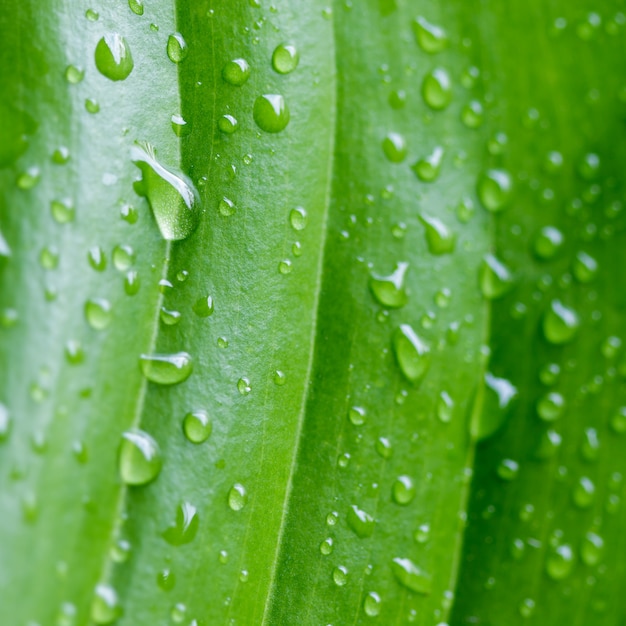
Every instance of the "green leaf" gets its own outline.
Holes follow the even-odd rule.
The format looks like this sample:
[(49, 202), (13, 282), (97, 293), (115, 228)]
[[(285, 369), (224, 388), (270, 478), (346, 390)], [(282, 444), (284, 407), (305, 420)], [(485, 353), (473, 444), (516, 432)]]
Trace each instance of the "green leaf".
[(2, 82), (0, 116), (0, 467), (2, 624), (104, 624), (309, 624), (620, 623), (624, 611), (613, 599), (624, 577), (620, 548), (624, 394), (621, 342), (623, 235), (623, 143), (614, 140), (624, 116), (622, 77), (624, 15), (588, 13), (561, 2), (508, 7), (429, 3), (420, 8), (394, 0), (308, 1), (159, 0), (85, 6), (27, 0), (9, 5), (0, 17)]

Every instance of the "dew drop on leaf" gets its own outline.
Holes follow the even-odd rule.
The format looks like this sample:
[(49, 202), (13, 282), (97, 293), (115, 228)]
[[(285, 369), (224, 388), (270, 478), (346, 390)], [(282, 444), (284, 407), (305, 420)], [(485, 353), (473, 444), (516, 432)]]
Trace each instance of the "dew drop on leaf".
[(604, 540), (597, 533), (589, 531), (591, 532), (586, 533), (581, 543), (580, 552), (580, 557), (584, 564), (588, 566), (593, 567), (597, 565), (601, 562), (604, 550)]
[(112, 311), (111, 304), (107, 300), (100, 298), (95, 298), (86, 301), (85, 306), (85, 314), (87, 321), (92, 328), (96, 330), (103, 330), (110, 324), (112, 317)]
[(334, 543), (332, 538), (325, 538), (321, 543), (319, 549), (321, 554), (325, 556), (330, 555), (333, 551)]
[(406, 142), (404, 138), (401, 134), (394, 132), (389, 132), (383, 140), (382, 144), (383, 152), (388, 160), (393, 163), (400, 163), (406, 158), (407, 150)]
[(478, 442), (491, 437), (502, 426), (518, 393), (517, 389), (509, 380), (497, 377), (487, 371), (484, 378), (484, 399), (482, 407), (472, 415), (470, 430)]
[(253, 114), (254, 120), (259, 128), (264, 131), (270, 133), (278, 133), (285, 129), (291, 117), (283, 96), (278, 94), (264, 94), (256, 98), (253, 109)]
[(572, 271), (575, 278), (579, 283), (584, 284), (588, 283), (593, 280), (598, 270), (598, 264), (596, 260), (585, 252), (579, 251), (575, 256), (572, 266)]
[(394, 482), (392, 486), (392, 497), (394, 502), (400, 505), (405, 506), (411, 503), (416, 494), (416, 490), (413, 481), (409, 476), (401, 475)]
[(239, 511), (244, 508), (247, 502), (247, 493), (245, 488), (241, 483), (236, 483), (230, 488), (228, 495), (228, 504), (230, 508), (234, 511)]
[(162, 463), (161, 452), (158, 444), (154, 438), (143, 430), (135, 429), (123, 433), (118, 455), (118, 465), (120, 477), (125, 484), (132, 485), (144, 485), (153, 481), (161, 471)]
[(241, 86), (247, 81), (250, 75), (250, 67), (246, 60), (241, 58), (237, 58), (227, 63), (222, 70), (222, 78), (228, 83), (235, 86)]
[(448, 38), (445, 30), (441, 27), (430, 22), (421, 15), (413, 20), (412, 27), (419, 47), (425, 52), (432, 54), (438, 53), (446, 48), (448, 44)]
[(191, 356), (185, 352), (177, 352), (179, 353), (159, 354), (148, 355), (143, 353), (140, 357), (140, 364), (141, 370), (145, 377), (151, 382), (162, 385), (172, 385), (180, 383), (186, 380), (192, 372), (193, 366), (193, 361)]
[(222, 133), (227, 134), (233, 134), (237, 129), (238, 125), (238, 121), (234, 116), (227, 114), (221, 116), (218, 120), (217, 124), (218, 128)]
[(181, 62), (187, 57), (188, 51), (188, 47), (182, 35), (177, 32), (169, 35), (167, 43), (167, 55), (172, 62), (177, 64)]
[(381, 608), (381, 599), (378, 593), (372, 591), (367, 593), (364, 599), (363, 605), (363, 609), (366, 615), (370, 617), (375, 617), (379, 615)]
[(374, 533), (375, 522), (373, 517), (363, 510), (362, 510), (355, 505), (353, 505), (348, 509), (347, 520), (349, 526), (358, 537), (363, 538), (369, 537)]
[(479, 281), (480, 289), (484, 297), (491, 300), (499, 298), (506, 294), (511, 288), (514, 282), (513, 276), (510, 270), (505, 264), (492, 254), (486, 254), (482, 261), (479, 272)]
[(482, 174), (478, 179), (477, 192), (480, 200), (485, 209), (491, 212), (497, 212), (503, 210), (509, 202), (512, 191), (513, 184), (509, 173), (504, 170), (496, 169), (491, 169)]
[(484, 112), (482, 104), (478, 100), (473, 100), (464, 106), (461, 112), (461, 120), (466, 127), (471, 129), (475, 129), (481, 126), (483, 122)]
[(561, 231), (552, 226), (545, 226), (539, 233), (535, 239), (534, 244), (534, 251), (538, 258), (546, 260), (553, 258), (562, 246), (564, 241), (564, 237)]
[(497, 468), (497, 473), (500, 478), (505, 481), (510, 481), (516, 478), (519, 471), (519, 464), (515, 461), (511, 459), (503, 459), (499, 464)]
[(569, 576), (574, 564), (574, 555), (571, 546), (567, 544), (561, 544), (550, 549), (546, 559), (546, 571), (550, 578), (557, 581), (562, 580)]
[(414, 163), (412, 166), (413, 171), (421, 182), (434, 182), (439, 176), (444, 154), (444, 150), (441, 146), (437, 146), (430, 154)]
[(176, 582), (176, 578), (174, 572), (169, 568), (165, 568), (157, 573), (157, 577), (156, 578), (158, 587), (164, 591), (169, 591), (173, 589)]
[(422, 83), (422, 96), (426, 104), (432, 109), (437, 111), (442, 110), (448, 107), (452, 99), (452, 87), (450, 78), (448, 72), (442, 68), (435, 68), (426, 75)]
[(427, 595), (431, 593), (432, 587), (432, 580), (430, 576), (408, 558), (394, 558), (392, 561), (392, 572), (399, 583), (406, 588), (418, 594)]
[(181, 173), (175, 172), (165, 167), (158, 161), (153, 147), (147, 143), (138, 143), (132, 148), (131, 157), (132, 161), (138, 166), (142, 173), (142, 180), (135, 183), (135, 189), (138, 194), (147, 197), (163, 238), (167, 240), (182, 240), (189, 236), (196, 226), (198, 218), (199, 194), (191, 181)]
[(199, 317), (204, 318), (208, 317), (212, 315), (214, 311), (214, 304), (212, 296), (208, 295), (200, 298), (195, 301), (192, 308), (195, 314)]
[(343, 586), (347, 583), (348, 577), (348, 570), (345, 566), (341, 565), (334, 568), (332, 575), (333, 581), (337, 586)]
[(95, 50), (95, 63), (97, 68), (101, 74), (113, 81), (125, 80), (133, 70), (134, 64), (129, 46), (124, 37), (117, 33), (109, 33), (99, 40)]
[(198, 444), (202, 443), (208, 439), (212, 431), (212, 422), (205, 411), (200, 410), (198, 411), (194, 411), (186, 414), (183, 420), (183, 431), (187, 440), (194, 444)]
[(192, 542), (196, 535), (199, 524), (199, 516), (196, 507), (190, 503), (185, 501), (178, 505), (176, 512), (175, 522), (163, 532), (163, 536), (166, 541), (172, 545), (178, 546)]
[(407, 262), (399, 262), (392, 274), (386, 276), (372, 273), (369, 282), (369, 286), (372, 293), (380, 305), (389, 308), (399, 308), (404, 306), (407, 301), (407, 296), (405, 288), (405, 278), (409, 265)]
[(570, 341), (576, 333), (580, 324), (579, 318), (575, 311), (563, 305), (559, 300), (556, 299), (551, 301), (549, 308), (543, 318), (543, 331), (546, 338), (551, 344), (562, 344)]
[(356, 406), (354, 406), (349, 409), (348, 414), (348, 418), (351, 423), (356, 426), (360, 426), (364, 424), (366, 420), (366, 412), (364, 408)]
[(83, 69), (73, 65), (68, 65), (65, 71), (65, 77), (66, 81), (70, 84), (76, 84), (80, 83), (83, 79), (85, 73)]
[(130, 268), (134, 261), (134, 251), (130, 246), (124, 245), (118, 245), (113, 248), (112, 257), (113, 263), (116, 269), (120, 271), (125, 271)]
[(559, 392), (549, 392), (540, 398), (537, 404), (537, 413), (542, 420), (550, 422), (559, 418), (562, 414), (565, 408), (565, 399)]
[(596, 489), (594, 483), (587, 477), (582, 476), (574, 486), (572, 493), (572, 499), (574, 503), (578, 508), (585, 509), (590, 507), (594, 501)]
[(430, 253), (436, 255), (448, 254), (454, 251), (456, 242), (456, 236), (440, 219), (423, 215), (418, 217), (424, 227), (427, 245)]
[(188, 136), (191, 132), (191, 124), (186, 121), (182, 115), (178, 114), (173, 114), (170, 119), (171, 123), (172, 129), (177, 137), (184, 137)]
[(415, 332), (409, 324), (403, 324), (398, 327), (394, 333), (393, 338), (393, 343), (394, 353), (400, 369), (406, 378), (412, 383), (417, 384), (425, 377), (430, 365), (430, 348)]
[(26, 191), (34, 188), (38, 183), (40, 179), (40, 171), (38, 167), (33, 166), (28, 168), (24, 171), (18, 174), (16, 180), (16, 184), (19, 189)]
[(134, 14), (142, 16), (144, 12), (144, 9), (143, 0), (128, 0), (128, 3), (129, 7)]
[(284, 43), (277, 46), (274, 51), (272, 57), (272, 67), (277, 73), (286, 74), (295, 70), (299, 62), (299, 54), (295, 45), (287, 43)]
[(91, 618), (93, 622), (99, 626), (104, 626), (112, 623), (120, 617), (122, 612), (117, 593), (114, 588), (107, 584), (102, 583), (97, 585), (95, 589), (91, 607)]

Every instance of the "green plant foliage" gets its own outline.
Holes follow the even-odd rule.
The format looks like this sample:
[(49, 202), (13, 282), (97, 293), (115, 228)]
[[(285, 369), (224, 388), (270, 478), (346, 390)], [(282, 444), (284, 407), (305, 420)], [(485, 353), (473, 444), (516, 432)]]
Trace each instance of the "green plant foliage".
[(486, 3), (383, 0), (133, 0), (117, 2), (9, 2), (0, 15), (0, 500), (0, 623), (21, 626), (182, 624), (186, 626), (449, 625), (622, 626), (626, 612), (618, 592), (626, 579), (623, 538), (626, 413), (623, 315), (626, 308), (624, 188), (626, 89), (624, 75), (626, 18), (622, 1), (599, 1), (593, 11), (581, 2)]

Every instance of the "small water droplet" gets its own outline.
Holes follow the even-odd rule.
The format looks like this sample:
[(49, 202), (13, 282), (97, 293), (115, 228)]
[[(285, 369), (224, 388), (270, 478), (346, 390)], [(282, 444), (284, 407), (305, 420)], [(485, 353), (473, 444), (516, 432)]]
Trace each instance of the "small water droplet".
[(144, 12), (144, 9), (143, 0), (128, 0), (129, 7), (134, 14), (142, 16)]
[(581, 543), (580, 554), (581, 560), (588, 566), (593, 567), (597, 565), (601, 562), (604, 550), (604, 539), (594, 532), (587, 532)]
[(446, 48), (448, 44), (448, 38), (445, 30), (441, 27), (430, 22), (423, 17), (419, 16), (412, 22), (412, 27), (418, 44), (423, 51), (430, 54), (434, 54), (440, 52)]
[(113, 248), (112, 257), (113, 263), (117, 270), (121, 271), (125, 271), (129, 269), (133, 263), (135, 257), (133, 249), (127, 245), (118, 245)]
[(112, 310), (111, 305), (106, 299), (96, 298), (85, 301), (85, 315), (88, 322), (91, 327), (96, 330), (103, 330), (110, 324), (112, 317)]
[(366, 420), (366, 412), (364, 408), (356, 406), (354, 406), (349, 409), (348, 414), (348, 418), (351, 423), (356, 426), (360, 426), (364, 424)]
[(583, 251), (579, 251), (575, 257), (572, 266), (572, 271), (574, 276), (579, 283), (584, 284), (589, 283), (596, 276), (598, 269), (598, 264), (595, 259)]
[(540, 398), (537, 404), (537, 412), (540, 418), (545, 421), (553, 421), (559, 418), (562, 414), (565, 408), (565, 399), (560, 393), (554, 392), (549, 392)]
[(535, 239), (534, 244), (534, 253), (540, 258), (546, 260), (554, 257), (562, 246), (564, 241), (564, 237), (562, 232), (553, 226), (547, 226), (543, 228)]
[(395, 503), (405, 506), (411, 503), (416, 494), (416, 490), (413, 481), (409, 476), (401, 475), (394, 482), (392, 488), (392, 496)]
[(367, 616), (371, 617), (375, 617), (379, 615), (381, 608), (381, 599), (378, 593), (372, 591), (367, 593), (364, 599), (363, 606), (364, 611)]
[(193, 368), (193, 361), (191, 356), (185, 352), (167, 354), (154, 354), (150, 355), (142, 354), (140, 357), (140, 364), (141, 370), (145, 377), (151, 382), (162, 385), (172, 385), (180, 383), (186, 380), (192, 372)]
[(383, 151), (388, 160), (393, 163), (400, 163), (406, 158), (407, 150), (406, 142), (404, 138), (401, 134), (394, 132), (390, 132), (383, 140), (382, 145)]
[(508, 172), (504, 170), (495, 169), (491, 169), (482, 174), (479, 178), (477, 187), (477, 191), (479, 198), (485, 209), (491, 212), (497, 212), (503, 210), (509, 202), (513, 186), (512, 180)]
[(363, 538), (369, 537), (373, 534), (375, 526), (375, 522), (373, 517), (363, 510), (359, 509), (356, 505), (352, 505), (348, 510), (347, 521), (349, 526), (358, 537)]
[(182, 317), (180, 312), (175, 310), (170, 310), (164, 307), (161, 307), (160, 312), (160, 319), (162, 323), (168, 326), (172, 326), (178, 324)]
[(546, 571), (550, 578), (554, 580), (562, 580), (569, 576), (574, 564), (574, 555), (571, 546), (567, 544), (562, 544), (556, 546), (551, 549), (547, 556), (546, 565)]
[(41, 175), (38, 167), (33, 166), (28, 168), (23, 172), (19, 173), (16, 179), (16, 184), (18, 188), (24, 191), (30, 190), (36, 186), (40, 180)]
[(394, 575), (400, 584), (412, 591), (424, 595), (430, 595), (432, 588), (432, 579), (429, 575), (407, 558), (394, 558), (392, 561), (392, 570)]
[(95, 50), (95, 63), (97, 68), (101, 74), (113, 81), (125, 80), (133, 70), (134, 64), (129, 46), (124, 37), (117, 33), (109, 33), (100, 39)]
[(176, 136), (181, 137), (185, 137), (190, 134), (192, 129), (191, 124), (186, 121), (182, 115), (178, 114), (173, 114), (170, 119), (172, 128)]
[(444, 423), (448, 423), (451, 421), (454, 409), (454, 402), (450, 396), (447, 391), (442, 391), (439, 395), (437, 400), (436, 411), (437, 416), (440, 421)]
[(497, 468), (497, 474), (501, 479), (506, 481), (510, 481), (516, 478), (518, 474), (519, 470), (519, 464), (515, 461), (511, 459), (502, 459)]
[(214, 304), (212, 296), (208, 295), (200, 298), (196, 300), (192, 307), (195, 314), (199, 317), (204, 318), (208, 317), (212, 315), (214, 311)]
[(265, 94), (256, 98), (253, 110), (253, 116), (256, 123), (261, 130), (270, 133), (278, 133), (285, 129), (291, 117), (283, 96), (278, 94)]
[(272, 57), (272, 67), (277, 73), (286, 74), (295, 70), (299, 62), (299, 54), (294, 44), (284, 43), (277, 46), (274, 51)]
[(472, 100), (464, 106), (461, 112), (461, 120), (466, 127), (472, 129), (478, 128), (483, 124), (484, 112), (482, 104), (476, 100)]
[(398, 308), (404, 306), (407, 301), (407, 297), (404, 283), (409, 264), (405, 262), (398, 262), (393, 273), (385, 276), (372, 273), (369, 282), (369, 286), (372, 293), (378, 302), (383, 306), (390, 308)]
[(178, 546), (192, 542), (196, 535), (199, 524), (199, 516), (196, 507), (190, 503), (185, 501), (178, 505), (176, 512), (175, 522), (163, 532), (163, 536), (166, 541), (172, 545)]
[(123, 432), (118, 455), (118, 467), (121, 479), (127, 485), (144, 485), (153, 481), (161, 471), (162, 461), (160, 449), (158, 444), (151, 435), (139, 429)]
[(626, 433), (626, 405), (618, 409), (611, 418), (610, 425), (613, 431), (618, 434), (622, 434)]
[(136, 295), (140, 288), (140, 278), (137, 272), (133, 270), (128, 272), (124, 280), (124, 289), (126, 294), (130, 296)]
[(454, 251), (456, 242), (456, 236), (442, 221), (437, 218), (420, 215), (419, 218), (425, 229), (426, 242), (430, 253), (436, 255), (448, 254)]
[(199, 195), (192, 182), (184, 175), (167, 168), (157, 161), (156, 155), (153, 147), (147, 143), (137, 143), (131, 150), (131, 159), (142, 172), (142, 180), (135, 183), (134, 187), (138, 194), (147, 197), (163, 238), (167, 240), (182, 240), (189, 236), (197, 224), (198, 215)]
[(343, 586), (347, 583), (348, 577), (348, 570), (345, 566), (341, 565), (334, 568), (332, 575), (333, 581), (337, 586)]
[(392, 446), (389, 440), (385, 437), (380, 437), (376, 443), (376, 451), (382, 458), (387, 459), (391, 457), (393, 452)]
[(174, 572), (169, 568), (165, 568), (157, 573), (157, 577), (156, 578), (158, 587), (166, 592), (171, 591), (174, 587), (176, 582), (176, 578)]
[(587, 477), (582, 477), (578, 480), (573, 489), (572, 494), (572, 498), (574, 503), (578, 508), (585, 509), (590, 507), (594, 501), (596, 489), (594, 483)]
[(228, 504), (230, 508), (234, 511), (239, 511), (244, 508), (247, 502), (247, 493), (243, 485), (239, 483), (235, 483), (230, 489), (228, 495)]
[(321, 543), (319, 548), (321, 554), (325, 556), (330, 555), (333, 551), (334, 543), (332, 538), (325, 538)]
[(432, 109), (438, 111), (447, 108), (451, 101), (452, 97), (452, 87), (450, 78), (448, 72), (442, 68), (435, 68), (425, 76), (422, 85), (422, 96), (426, 104)]
[(169, 35), (167, 43), (167, 55), (172, 62), (177, 64), (183, 61), (187, 57), (188, 51), (188, 47), (184, 38), (180, 33), (177, 32)]
[(208, 439), (212, 431), (212, 422), (205, 411), (200, 410), (192, 412), (186, 414), (183, 420), (183, 431), (187, 439), (191, 442), (197, 444), (202, 443)]
[(112, 623), (120, 617), (122, 613), (121, 607), (117, 593), (113, 587), (107, 584), (100, 583), (96, 586), (91, 606), (91, 618), (95, 624), (102, 626), (107, 625)]
[(584, 460), (589, 462), (596, 461), (598, 458), (600, 450), (600, 442), (597, 430), (593, 428), (585, 428), (583, 436), (583, 440), (581, 446), (581, 455)]
[(535, 456), (540, 459), (545, 460), (554, 457), (562, 442), (561, 436), (556, 431), (549, 429), (543, 433), (542, 433)]
[(444, 154), (444, 150), (441, 146), (437, 146), (429, 155), (419, 160), (412, 165), (412, 169), (421, 182), (434, 182), (439, 176)]
[(80, 83), (83, 79), (85, 74), (84, 69), (78, 67), (73, 65), (68, 65), (65, 71), (65, 78), (68, 83), (72, 84), (76, 84)]
[(502, 297), (510, 290), (514, 283), (514, 279), (512, 273), (505, 264), (492, 254), (488, 254), (484, 256), (479, 272), (479, 283), (481, 291), (484, 297), (488, 299), (496, 299)]
[(241, 395), (248, 395), (251, 391), (251, 385), (250, 380), (246, 377), (241, 377), (237, 383), (237, 389)]
[(562, 344), (570, 341), (576, 333), (580, 324), (578, 316), (575, 311), (563, 305), (560, 301), (555, 299), (551, 301), (549, 308), (543, 318), (543, 329), (545, 337), (550, 343), (557, 344)]
[(175, 624), (182, 624), (186, 617), (187, 613), (187, 608), (185, 604), (181, 603), (176, 603), (172, 608), (170, 614), (171, 621)]
[(517, 389), (509, 380), (497, 377), (487, 371), (484, 378), (484, 403), (481, 409), (473, 413), (470, 420), (470, 431), (477, 441), (485, 440), (495, 434), (503, 424), (518, 393)]
[(238, 121), (234, 116), (227, 114), (221, 116), (218, 120), (217, 124), (220, 131), (225, 134), (233, 134), (237, 129), (238, 125)]
[(428, 542), (430, 538), (430, 534), (431, 530), (429, 524), (421, 524), (415, 532), (414, 537), (415, 541), (420, 544), (424, 544)]
[(425, 377), (430, 365), (430, 348), (415, 332), (410, 325), (404, 324), (398, 327), (394, 333), (393, 338), (393, 345), (395, 357), (402, 372), (407, 379), (414, 384), (418, 384)]
[(241, 86), (247, 81), (250, 75), (250, 67), (246, 60), (241, 58), (237, 58), (227, 63), (222, 70), (222, 78), (228, 83), (235, 86)]

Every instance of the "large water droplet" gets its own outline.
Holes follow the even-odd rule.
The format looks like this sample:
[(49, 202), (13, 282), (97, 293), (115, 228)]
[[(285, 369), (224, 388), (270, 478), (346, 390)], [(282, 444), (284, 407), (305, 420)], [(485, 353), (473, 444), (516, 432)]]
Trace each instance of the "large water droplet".
[(498, 212), (505, 208), (509, 201), (512, 192), (513, 184), (510, 176), (507, 171), (496, 169), (488, 170), (478, 178), (477, 191), (480, 201), (486, 209), (492, 212)]
[(407, 152), (407, 148), (405, 139), (401, 134), (394, 132), (390, 132), (383, 140), (382, 145), (383, 151), (388, 160), (393, 163), (400, 163), (405, 159)]
[(425, 377), (430, 365), (430, 348), (415, 332), (409, 324), (403, 324), (394, 332), (393, 339), (393, 346), (396, 359), (401, 370), (405, 377), (412, 383), (417, 384)]
[(424, 226), (427, 245), (430, 253), (437, 255), (447, 254), (454, 251), (456, 240), (456, 236), (442, 221), (437, 218), (425, 216), (421, 215), (419, 219)]
[(364, 599), (363, 606), (364, 611), (367, 616), (371, 617), (375, 617), (379, 615), (381, 608), (381, 599), (378, 593), (372, 591), (367, 594)]
[(394, 575), (400, 584), (412, 591), (423, 595), (427, 595), (431, 593), (432, 587), (432, 580), (429, 575), (407, 558), (394, 558), (392, 561), (392, 570)]
[(202, 443), (208, 439), (212, 431), (212, 422), (205, 411), (194, 411), (185, 415), (183, 422), (183, 430), (186, 437), (190, 442), (197, 444)]
[(228, 495), (228, 504), (230, 508), (234, 511), (240, 511), (244, 507), (247, 502), (247, 493), (245, 488), (241, 483), (236, 483), (230, 488)]
[(272, 57), (272, 66), (275, 71), (281, 74), (286, 74), (291, 72), (297, 67), (299, 60), (299, 54), (295, 45), (286, 43), (284, 43), (277, 46), (274, 51)]
[(140, 364), (142, 372), (147, 379), (154, 383), (164, 385), (171, 385), (180, 383), (186, 380), (192, 372), (193, 366), (192, 356), (185, 352), (177, 352), (179, 353), (165, 354), (141, 355), (140, 360)]
[(433, 182), (439, 177), (444, 154), (444, 150), (441, 146), (437, 146), (429, 155), (419, 160), (413, 164), (412, 169), (419, 179), (424, 182)]
[(375, 522), (373, 517), (363, 510), (362, 510), (355, 505), (353, 505), (348, 509), (347, 520), (349, 526), (358, 537), (363, 538), (369, 537), (373, 534), (375, 526)]
[(563, 580), (569, 575), (573, 567), (574, 561), (574, 555), (571, 546), (567, 544), (561, 544), (551, 549), (547, 556), (546, 565), (546, 571), (552, 580)]
[(183, 502), (177, 507), (175, 523), (164, 532), (163, 536), (168, 543), (176, 546), (190, 543), (195, 538), (199, 524), (199, 517), (196, 507), (188, 502)]
[(0, 403), (0, 442), (1, 442), (7, 439), (11, 428), (11, 421), (10, 414), (8, 408), (4, 404)]
[(225, 81), (234, 86), (241, 86), (247, 81), (250, 75), (250, 67), (246, 60), (241, 58), (237, 58), (227, 63), (222, 70), (222, 76)]
[(290, 114), (283, 96), (278, 94), (265, 94), (258, 97), (255, 101), (253, 111), (253, 116), (256, 123), (263, 131), (270, 133), (277, 133), (283, 130), (289, 122)]
[(118, 81), (126, 79), (130, 74), (133, 69), (134, 64), (129, 46), (125, 39), (120, 35), (116, 33), (110, 33), (101, 38), (96, 46), (95, 53), (95, 61), (97, 69), (106, 77), (114, 81)]
[(196, 226), (198, 217), (199, 195), (193, 184), (185, 175), (170, 170), (157, 161), (155, 151), (149, 143), (137, 143), (131, 150), (131, 159), (140, 169), (142, 173), (142, 180), (135, 183), (135, 189), (139, 195), (147, 197), (163, 238), (167, 240), (182, 240), (189, 236)]
[(482, 294), (489, 299), (496, 299), (501, 297), (507, 293), (511, 288), (514, 282), (513, 276), (508, 267), (496, 257), (492, 254), (487, 254), (483, 259), (479, 272), (479, 283)]
[(382, 306), (390, 308), (398, 308), (404, 306), (407, 301), (407, 297), (405, 287), (405, 276), (409, 266), (408, 262), (399, 262), (391, 275), (384, 276), (372, 273), (369, 282), (369, 286), (372, 293), (376, 299)]
[(496, 377), (487, 371), (484, 380), (484, 388), (478, 392), (484, 394), (483, 403), (476, 403), (476, 411), (472, 416), (470, 422), (470, 431), (477, 441), (481, 441), (493, 435), (503, 424), (518, 393), (516, 388), (509, 380)]
[(543, 318), (543, 329), (545, 337), (550, 343), (557, 344), (562, 344), (570, 341), (574, 336), (579, 328), (580, 322), (577, 314), (571, 309), (563, 305), (560, 301), (555, 299), (551, 302), (548, 310)]
[(129, 485), (144, 485), (154, 480), (161, 470), (162, 460), (159, 445), (153, 437), (144, 431), (136, 429), (123, 433), (118, 456), (118, 465), (120, 476), (123, 482)]
[(446, 48), (448, 44), (448, 38), (445, 30), (441, 27), (431, 23), (423, 17), (419, 16), (412, 23), (413, 30), (418, 44), (422, 50), (430, 54), (439, 52)]
[(602, 558), (604, 550), (604, 539), (594, 532), (587, 532), (581, 543), (580, 554), (581, 560), (587, 565), (591, 567), (598, 565)]
[(448, 72), (442, 68), (435, 68), (425, 76), (422, 85), (422, 94), (424, 101), (431, 109), (439, 111), (445, 109), (450, 104), (452, 97), (452, 87), (450, 78)]
[(96, 330), (103, 330), (110, 324), (112, 317), (112, 313), (111, 304), (105, 299), (96, 298), (85, 301), (85, 316), (90, 326)]
[(167, 44), (167, 55), (172, 62), (177, 64), (183, 61), (187, 57), (188, 51), (188, 47), (181, 33), (176, 32), (169, 36)]
[(416, 490), (412, 480), (409, 476), (401, 475), (394, 482), (392, 488), (392, 496), (395, 503), (405, 506), (409, 504), (414, 498), (416, 494)]

